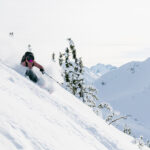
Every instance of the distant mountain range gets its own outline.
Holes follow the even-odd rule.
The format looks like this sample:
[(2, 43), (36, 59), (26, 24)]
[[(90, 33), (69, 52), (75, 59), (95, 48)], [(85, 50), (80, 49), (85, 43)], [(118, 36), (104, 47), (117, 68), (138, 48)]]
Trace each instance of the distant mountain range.
[[(133, 129), (133, 134), (137, 136), (142, 135), (145, 137), (150, 139), (150, 121), (149, 117), (150, 113), (150, 58), (142, 62), (130, 62), (118, 68), (110, 65), (106, 65), (99, 64), (89, 69), (89, 77), (91, 77), (91, 83), (96, 87), (100, 101), (98, 103), (102, 102), (103, 101), (107, 102), (116, 110), (125, 115), (127, 114), (131, 116), (132, 117), (125, 122)], [(86, 77), (88, 77), (88, 73), (87, 71), (85, 76)], [(90, 83), (87, 79), (88, 83)]]
[(96, 78), (97, 79), (106, 73), (108, 73), (110, 71), (116, 70), (117, 68), (117, 67), (110, 65), (99, 64), (101, 63), (98, 64), (89, 68), (87, 67), (84, 68), (84, 76), (86, 80), (86, 82), (90, 84), (94, 82), (95, 82)]

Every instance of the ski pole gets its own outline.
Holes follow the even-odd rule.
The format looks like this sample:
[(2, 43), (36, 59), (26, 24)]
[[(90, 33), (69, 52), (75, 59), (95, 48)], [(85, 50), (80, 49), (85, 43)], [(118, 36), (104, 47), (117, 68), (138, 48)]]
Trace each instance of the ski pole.
[(58, 84), (61, 86), (63, 85), (60, 83), (55, 79), (51, 76), (45, 72), (45, 73), (48, 77), (52, 79)]

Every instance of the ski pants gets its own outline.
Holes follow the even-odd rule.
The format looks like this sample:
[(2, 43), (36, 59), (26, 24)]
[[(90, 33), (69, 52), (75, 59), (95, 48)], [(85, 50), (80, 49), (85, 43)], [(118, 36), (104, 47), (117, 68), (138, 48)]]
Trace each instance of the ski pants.
[(26, 71), (25, 75), (29, 77), (29, 79), (36, 83), (38, 80), (38, 78), (34, 72), (30, 69), (26, 70)]

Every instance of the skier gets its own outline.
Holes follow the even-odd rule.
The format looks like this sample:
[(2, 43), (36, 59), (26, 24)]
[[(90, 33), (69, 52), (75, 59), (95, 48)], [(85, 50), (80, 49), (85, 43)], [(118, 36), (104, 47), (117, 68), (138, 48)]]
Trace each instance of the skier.
[(32, 52), (26, 52), (22, 58), (21, 62), (21, 66), (22, 65), (29, 68), (26, 70), (25, 76), (28, 76), (30, 80), (31, 80), (36, 83), (38, 80), (38, 78), (36, 74), (32, 71), (32, 67), (34, 66), (38, 68), (39, 68), (43, 75), (45, 72), (43, 66), (42, 66), (39, 64), (34, 60), (34, 56)]

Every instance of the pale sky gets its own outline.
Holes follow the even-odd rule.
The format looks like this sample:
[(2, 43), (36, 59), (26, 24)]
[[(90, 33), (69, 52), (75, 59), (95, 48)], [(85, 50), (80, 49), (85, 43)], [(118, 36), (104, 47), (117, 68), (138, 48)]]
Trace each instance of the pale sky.
[(17, 39), (19, 39), (20, 45), (24, 45), (23, 49), (30, 43), (35, 51), (38, 49), (46, 53), (54, 51), (55, 52), (64, 50), (67, 45), (66, 38), (71, 37), (75, 44), (79, 56), (83, 57), (84, 65), (91, 66), (99, 63), (110, 64), (119, 66), (130, 61), (137, 60), (144, 60), (148, 57), (150, 57), (150, 0), (0, 0), (0, 16), (1, 20), (0, 29), (0, 33), (7, 34), (12, 31), (14, 32)]

